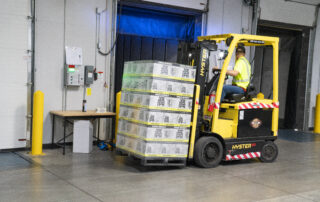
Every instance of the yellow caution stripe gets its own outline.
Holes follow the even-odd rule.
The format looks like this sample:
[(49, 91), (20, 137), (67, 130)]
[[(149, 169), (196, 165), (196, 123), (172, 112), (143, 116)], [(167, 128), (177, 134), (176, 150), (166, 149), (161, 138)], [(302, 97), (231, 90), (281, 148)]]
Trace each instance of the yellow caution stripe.
[(129, 121), (134, 123), (145, 124), (143, 125), (159, 126), (164, 126), (179, 127), (190, 127), (190, 124), (178, 124), (162, 123), (152, 123), (138, 120), (130, 118), (124, 117), (120, 117), (118, 118), (124, 120)]
[(182, 78), (178, 77), (167, 76), (163, 75), (153, 74), (124, 74), (123, 77), (151, 77), (160, 78), (169, 79), (181, 81), (193, 82), (194, 84), (195, 80), (195, 79)]
[(133, 104), (125, 103), (121, 103), (121, 105), (126, 106), (134, 107), (139, 108), (144, 108), (148, 109), (161, 110), (173, 111), (182, 112), (191, 112), (191, 108), (190, 110), (188, 109), (179, 109), (175, 108), (159, 107), (149, 106), (145, 105)]
[(145, 154), (134, 150), (129, 148), (117, 145), (116, 147), (129, 152), (145, 157), (174, 157), (185, 158), (188, 156), (186, 155), (176, 155), (160, 154)]
[(187, 143), (190, 141), (188, 140), (169, 139), (164, 139), (148, 138), (144, 138), (140, 136), (133, 134), (121, 132), (118, 132), (118, 134), (119, 134), (133, 138), (138, 139), (144, 140), (145, 141), (160, 142), (176, 142)]

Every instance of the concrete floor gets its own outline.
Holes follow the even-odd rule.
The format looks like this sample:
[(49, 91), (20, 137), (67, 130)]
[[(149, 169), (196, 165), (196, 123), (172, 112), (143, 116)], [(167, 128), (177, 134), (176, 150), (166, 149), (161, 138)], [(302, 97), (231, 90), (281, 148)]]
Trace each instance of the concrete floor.
[[(273, 163), (262, 163), (257, 160), (240, 161), (224, 163), (217, 168), (209, 169), (203, 169), (192, 166), (184, 168), (149, 168), (141, 167), (137, 162), (122, 156), (118, 156), (111, 152), (95, 150), (90, 154), (73, 154), (69, 148), (65, 157), (61, 153), (61, 149), (45, 150), (46, 156), (32, 157), (32, 164), (24, 165), (20, 163), (18, 167), (7, 167), (0, 170), (0, 201), (82, 201), (86, 202), (95, 201), (206, 201), (279, 201), (283, 202), (290, 201), (320, 201), (320, 140), (305, 141), (289, 140), (285, 138), (276, 141), (280, 151), (277, 161)], [(16, 155), (23, 155), (25, 159), (31, 157), (25, 152), (21, 152)]]

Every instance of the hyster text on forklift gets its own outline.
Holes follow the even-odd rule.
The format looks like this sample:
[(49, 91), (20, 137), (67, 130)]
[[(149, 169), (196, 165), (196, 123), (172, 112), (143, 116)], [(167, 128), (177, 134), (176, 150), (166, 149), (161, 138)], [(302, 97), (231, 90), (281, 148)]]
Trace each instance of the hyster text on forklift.
[[(277, 138), (278, 128), (279, 105), (278, 98), (278, 47), (279, 39), (275, 37), (237, 34), (222, 34), (224, 35), (205, 36), (199, 37), (197, 42), (192, 44), (188, 43), (180, 44), (178, 58), (178, 62), (191, 64), (197, 67), (192, 117), (192, 127), (189, 146), (188, 157), (189, 161), (193, 159), (198, 166), (207, 168), (216, 166), (223, 160), (225, 161), (258, 158), (264, 162), (273, 162), (277, 157), (278, 153), (278, 149), (274, 142)], [(273, 48), (273, 94), (272, 99), (265, 99), (261, 92), (256, 96), (253, 92), (252, 84), (247, 88), (245, 94), (235, 94), (227, 95), (227, 99), (220, 103), (221, 96), (228, 66), (235, 48), (240, 45), (245, 46), (269, 46)], [(218, 43), (225, 43), (229, 50), (221, 51), (221, 59), (224, 59), (221, 71), (216, 70), (211, 80), (209, 80), (209, 53), (212, 51), (218, 51)]]

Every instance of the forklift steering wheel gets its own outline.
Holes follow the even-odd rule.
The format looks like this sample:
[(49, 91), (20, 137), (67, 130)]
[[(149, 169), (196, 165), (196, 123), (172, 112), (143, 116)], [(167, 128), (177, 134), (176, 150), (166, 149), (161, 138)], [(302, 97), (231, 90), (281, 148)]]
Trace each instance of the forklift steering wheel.
[[(220, 74), (221, 73), (221, 69), (213, 69), (213, 72), (216, 76), (216, 74)], [(226, 81), (229, 77), (230, 76), (226, 75), (225, 79)]]
[(222, 72), (221, 71), (221, 69), (214, 69), (211, 71), (215, 74)]

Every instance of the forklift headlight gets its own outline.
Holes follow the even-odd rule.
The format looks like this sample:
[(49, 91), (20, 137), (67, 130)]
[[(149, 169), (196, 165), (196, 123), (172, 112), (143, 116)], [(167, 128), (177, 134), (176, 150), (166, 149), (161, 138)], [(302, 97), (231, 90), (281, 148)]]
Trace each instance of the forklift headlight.
[(218, 54), (218, 58), (219, 60), (223, 60), (227, 57), (228, 53), (228, 51), (226, 50), (219, 50)]

